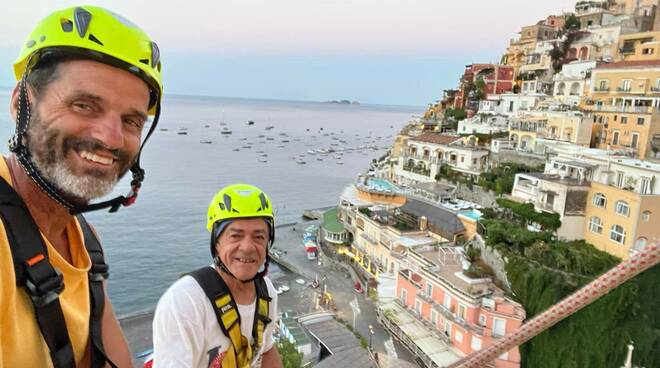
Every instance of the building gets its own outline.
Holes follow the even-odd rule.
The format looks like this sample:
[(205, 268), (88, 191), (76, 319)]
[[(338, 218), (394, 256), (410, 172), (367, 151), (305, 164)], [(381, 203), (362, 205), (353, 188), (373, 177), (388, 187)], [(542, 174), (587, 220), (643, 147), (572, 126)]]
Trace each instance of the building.
[(478, 114), (470, 118), (468, 118), (458, 122), (457, 132), (460, 134), (493, 134), (508, 132), (508, 124), (509, 120), (506, 116), (500, 115), (482, 114)]
[(514, 200), (526, 203), (532, 203), (536, 211), (556, 213), (560, 215), (561, 225), (556, 234), (561, 238), (570, 240), (581, 239), (583, 235), (586, 201), (590, 186), (591, 166), (577, 161), (564, 160), (553, 158), (546, 164), (545, 173), (516, 174), (513, 189), (511, 195)]
[(522, 66), (529, 61), (526, 57), (535, 53), (536, 48), (538, 41), (547, 41), (556, 39), (560, 29), (564, 26), (565, 20), (565, 16), (550, 16), (545, 19), (540, 21), (533, 25), (522, 27), (518, 37), (511, 40), (509, 46), (502, 58), (502, 64), (513, 67), (515, 76), (518, 76)]
[(350, 244), (352, 240), (350, 233), (339, 220), (338, 215), (339, 211), (337, 207), (327, 211), (323, 215), (323, 222), (321, 226), (321, 229), (323, 240), (329, 243), (340, 245)]
[(509, 116), (507, 117), (516, 116), (521, 111), (528, 111), (532, 110), (540, 103), (551, 98), (548, 95), (539, 93), (528, 93), (522, 94), (506, 93), (508, 94), (495, 95), (489, 96), (487, 99), (480, 101), (479, 109), (479, 113), (499, 115)]
[[(489, 278), (477, 278), (468, 276), (463, 272), (461, 250), (455, 247), (436, 246), (414, 249), (407, 252), (403, 268), (398, 272), (397, 289), (397, 299), (379, 306), (379, 320), (419, 357), (425, 367), (440, 367), (445, 366), (473, 352), (486, 347), (520, 327), (525, 317), (525, 312), (521, 305), (505, 297), (504, 292), (495, 286)], [(520, 366), (520, 356), (517, 348), (498, 357), (492, 364), (497, 368), (512, 368)], [(421, 323), (428, 331), (424, 334), (416, 334), (415, 323)]]
[(518, 150), (540, 154), (546, 154), (547, 140), (563, 142), (589, 147), (591, 139), (593, 122), (593, 118), (578, 111), (534, 111), (526, 113), (520, 113), (518, 117), (512, 120), (509, 126), (509, 139)]
[[(583, 238), (597, 248), (621, 258), (626, 258), (643, 248), (648, 242), (660, 239), (660, 229), (653, 226), (660, 211), (660, 164), (627, 157), (612, 151), (597, 149), (587, 149), (573, 145), (559, 145), (554, 148), (553, 156), (548, 160), (543, 174), (517, 174), (512, 195), (517, 200), (534, 203), (536, 210), (559, 213), (563, 222), (558, 235), (568, 239)], [(580, 221), (585, 222), (581, 234), (575, 234)]]
[(619, 51), (617, 61), (632, 61), (655, 60), (660, 60), (660, 31), (652, 31), (648, 32), (634, 33), (620, 36), (618, 44), (619, 46)]
[(578, 106), (581, 100), (589, 86), (591, 71), (596, 65), (596, 61), (576, 61), (562, 65), (562, 70), (553, 76), (554, 84), (553, 97), (558, 101), (564, 104), (572, 106)]
[[(485, 98), (490, 95), (511, 92), (513, 88), (515, 76), (513, 67), (504, 65), (492, 64), (471, 64), (466, 66), (463, 74), (460, 80), (460, 87), (457, 94), (454, 95), (454, 108), (476, 111), (479, 98)], [(476, 84), (479, 79), (483, 80), (484, 85), (482, 91), (482, 96), (477, 96)]]
[(660, 106), (660, 60), (647, 60), (643, 61), (625, 61), (599, 65), (592, 70), (591, 87), (591, 95), (589, 99), (589, 105), (583, 107), (588, 110), (592, 110), (595, 124), (592, 140), (592, 146), (600, 148), (627, 149), (631, 155), (642, 159), (653, 158), (660, 158), (660, 116), (657, 111)]

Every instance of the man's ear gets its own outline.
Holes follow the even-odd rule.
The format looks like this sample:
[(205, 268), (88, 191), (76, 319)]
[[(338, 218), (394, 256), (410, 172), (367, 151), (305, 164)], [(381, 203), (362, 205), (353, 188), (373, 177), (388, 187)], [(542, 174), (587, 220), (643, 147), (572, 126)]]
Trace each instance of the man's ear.
[(10, 113), (14, 122), (16, 122), (17, 118), (19, 100), (20, 90), (19, 85), (20, 87), (20, 82), (17, 82), (12, 91), (10, 102)]

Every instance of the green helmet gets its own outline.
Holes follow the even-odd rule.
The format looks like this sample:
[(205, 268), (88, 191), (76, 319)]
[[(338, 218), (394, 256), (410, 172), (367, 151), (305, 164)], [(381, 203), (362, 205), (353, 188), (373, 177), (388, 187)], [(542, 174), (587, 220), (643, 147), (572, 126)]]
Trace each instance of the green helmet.
[(241, 218), (264, 217), (270, 220), (271, 223), (275, 221), (271, 202), (267, 195), (260, 189), (254, 186), (246, 184), (234, 184), (221, 189), (214, 197), (208, 209), (208, 213), (207, 230), (212, 231), (214, 224), (225, 220)]
[[(207, 228), (211, 233), (210, 250), (215, 263), (225, 272), (234, 277), (235, 277), (223, 263), (216, 253), (216, 243), (217, 239), (232, 220), (244, 218), (263, 218), (267, 223), (269, 227), (269, 231), (268, 248), (273, 244), (275, 235), (274, 216), (272, 205), (270, 200), (266, 194), (260, 189), (254, 186), (246, 184), (234, 184), (221, 189), (213, 198), (208, 209), (207, 224)], [(267, 274), (270, 256), (267, 251), (263, 270), (258, 273), (251, 280), (239, 280), (242, 282), (248, 282)]]

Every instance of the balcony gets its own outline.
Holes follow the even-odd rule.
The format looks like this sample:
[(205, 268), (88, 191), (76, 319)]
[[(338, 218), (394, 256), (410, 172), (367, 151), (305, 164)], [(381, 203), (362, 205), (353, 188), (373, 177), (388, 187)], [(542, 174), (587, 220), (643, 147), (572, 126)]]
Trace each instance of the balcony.
[(610, 88), (608, 87), (595, 87), (594, 90), (595, 93), (608, 93), (610, 90)]
[(631, 92), (631, 87), (618, 87), (617, 90), (618, 92), (622, 92), (627, 93)]
[(405, 171), (411, 172), (417, 174), (428, 177), (430, 177), (430, 169), (425, 169), (421, 167), (411, 166), (404, 165), (402, 168)]
[(434, 301), (431, 295), (428, 295), (425, 291), (419, 290), (417, 292), (417, 297), (422, 300), (430, 304), (434, 303)]
[(600, 112), (608, 112), (629, 113), (633, 113), (648, 114), (653, 113), (655, 108), (651, 106), (633, 106), (611, 105), (594, 105), (593, 111)]
[(370, 237), (370, 236), (363, 232), (360, 235), (361, 238), (365, 240), (372, 245), (378, 245), (378, 242), (374, 239)]

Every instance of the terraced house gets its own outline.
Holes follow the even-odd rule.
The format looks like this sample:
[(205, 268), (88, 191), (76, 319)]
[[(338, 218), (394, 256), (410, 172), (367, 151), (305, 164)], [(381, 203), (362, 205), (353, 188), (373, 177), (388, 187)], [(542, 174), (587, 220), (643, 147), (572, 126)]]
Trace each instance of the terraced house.
[(594, 127), (592, 146), (600, 148), (624, 149), (634, 156), (642, 159), (653, 158), (660, 158), (660, 60), (647, 60), (643, 61), (625, 61), (598, 65), (592, 72), (591, 95), (585, 109), (593, 111)]

